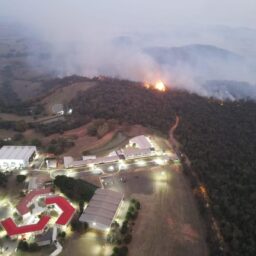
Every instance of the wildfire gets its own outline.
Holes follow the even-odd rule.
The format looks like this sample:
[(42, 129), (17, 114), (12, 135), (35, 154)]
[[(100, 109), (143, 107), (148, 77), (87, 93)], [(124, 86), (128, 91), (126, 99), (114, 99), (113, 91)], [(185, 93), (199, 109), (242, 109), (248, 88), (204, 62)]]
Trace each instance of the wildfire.
[(160, 80), (161, 81), (157, 81), (154, 87), (155, 89), (161, 91), (161, 92), (165, 92), (166, 91), (166, 87), (164, 83)]
[(160, 80), (158, 81), (154, 84), (153, 85), (148, 83), (145, 83), (145, 88), (150, 89), (157, 90), (161, 92), (165, 92), (167, 89), (164, 83)]

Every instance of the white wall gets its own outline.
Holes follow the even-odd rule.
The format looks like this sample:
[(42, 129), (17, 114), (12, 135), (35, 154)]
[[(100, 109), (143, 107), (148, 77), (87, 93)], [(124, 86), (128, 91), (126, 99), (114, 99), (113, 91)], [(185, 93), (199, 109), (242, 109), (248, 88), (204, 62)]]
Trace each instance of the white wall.
[(0, 159), (0, 169), (5, 170), (12, 169), (10, 170), (16, 169), (20, 169), (25, 167), (28, 166), (28, 162), (24, 161), (25, 160), (21, 160), (13, 159), (14, 160), (9, 159), (3, 160), (5, 159)]

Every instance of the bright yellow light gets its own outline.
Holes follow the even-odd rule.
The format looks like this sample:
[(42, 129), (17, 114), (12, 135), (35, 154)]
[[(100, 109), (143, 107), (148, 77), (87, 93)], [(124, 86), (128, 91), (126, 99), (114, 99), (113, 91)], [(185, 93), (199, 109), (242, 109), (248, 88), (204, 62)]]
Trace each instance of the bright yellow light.
[(139, 160), (135, 163), (137, 163), (137, 165), (141, 167), (146, 166), (146, 162), (143, 160)]
[(153, 161), (158, 165), (164, 165), (165, 163), (165, 161), (164, 160), (160, 158), (157, 158)]
[(166, 87), (164, 83), (160, 80), (158, 81), (157, 81), (154, 87), (155, 89), (161, 91), (161, 92), (165, 92), (166, 91)]
[(162, 82), (164, 81), (159, 80), (154, 84), (144, 83), (144, 87), (148, 89), (150, 89), (157, 90), (161, 92), (165, 92), (167, 88), (166, 87), (164, 83)]

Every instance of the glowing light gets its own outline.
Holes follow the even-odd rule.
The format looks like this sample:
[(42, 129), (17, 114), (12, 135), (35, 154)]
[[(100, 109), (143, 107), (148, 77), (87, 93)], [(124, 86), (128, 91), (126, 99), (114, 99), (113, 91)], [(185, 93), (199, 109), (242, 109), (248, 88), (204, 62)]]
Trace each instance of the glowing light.
[(126, 163), (122, 160), (119, 162), (119, 170), (126, 170), (128, 167)]
[(22, 176), (23, 175), (27, 175), (28, 173), (28, 171), (26, 170), (24, 170), (20, 172)]
[(158, 165), (163, 165), (167, 162), (165, 161), (164, 160), (160, 158), (157, 158), (153, 161)]
[(141, 167), (146, 166), (146, 162), (143, 160), (139, 160), (135, 163), (137, 163), (137, 165)]
[(144, 86), (145, 88), (150, 89), (157, 90), (161, 92), (165, 92), (167, 89), (164, 83), (162, 82), (164, 81), (158, 80), (155, 84), (151, 85), (153, 84), (145, 83)]
[(108, 169), (108, 171), (114, 171), (114, 166), (109, 166)]
[(151, 85), (150, 87), (150, 84), (146, 83), (144, 84), (145, 88), (150, 89)]
[(207, 193), (206, 189), (202, 184), (199, 188), (200, 192), (205, 196), (207, 195)]
[(95, 174), (99, 174), (103, 173), (102, 169), (98, 168), (96, 168), (91, 171)]
[(161, 92), (165, 92), (166, 91), (166, 87), (164, 83), (160, 80), (158, 81), (157, 81), (154, 87), (155, 89), (161, 91)]

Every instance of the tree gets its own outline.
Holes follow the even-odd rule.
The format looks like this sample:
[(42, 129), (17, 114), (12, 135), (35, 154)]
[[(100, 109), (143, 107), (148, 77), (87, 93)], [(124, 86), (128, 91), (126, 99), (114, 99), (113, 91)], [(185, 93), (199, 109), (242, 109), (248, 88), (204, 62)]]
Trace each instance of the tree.
[(0, 186), (2, 187), (6, 187), (8, 180), (7, 176), (5, 176), (7, 175), (1, 172), (0, 173)]
[(26, 130), (28, 127), (27, 123), (25, 121), (21, 120), (22, 121), (17, 121), (15, 124), (15, 128), (14, 129), (19, 132), (23, 132), (26, 131)]
[(33, 139), (32, 139), (30, 144), (35, 146), (39, 148), (42, 146), (42, 143), (40, 139), (36, 138), (35, 138)]
[(26, 179), (26, 175), (17, 175), (16, 178), (17, 183), (23, 183)]
[(18, 249), (19, 250), (24, 251), (28, 251), (29, 250), (29, 246), (27, 242), (22, 240), (20, 240), (17, 247)]
[(79, 210), (82, 215), (84, 208), (84, 201), (80, 200), (79, 203)]
[(29, 251), (32, 252), (38, 251), (40, 248), (37, 243), (32, 243), (30, 244), (29, 245)]
[(115, 247), (113, 248), (113, 252), (111, 256), (124, 256), (128, 255), (128, 248), (125, 246), (121, 246), (123, 247)]
[(13, 136), (13, 140), (16, 141), (20, 141), (24, 139), (24, 137), (22, 133), (17, 133)]
[(65, 194), (68, 197), (73, 200), (75, 200), (78, 202), (83, 201), (90, 201), (90, 200), (94, 194), (97, 187), (83, 180), (79, 179), (75, 179), (71, 177), (68, 177), (64, 175), (56, 176), (56, 177), (54, 181), (54, 185), (59, 188), (61, 192)]
[(124, 238), (123, 240), (125, 244), (129, 244), (132, 240), (132, 235), (131, 234), (127, 234)]

